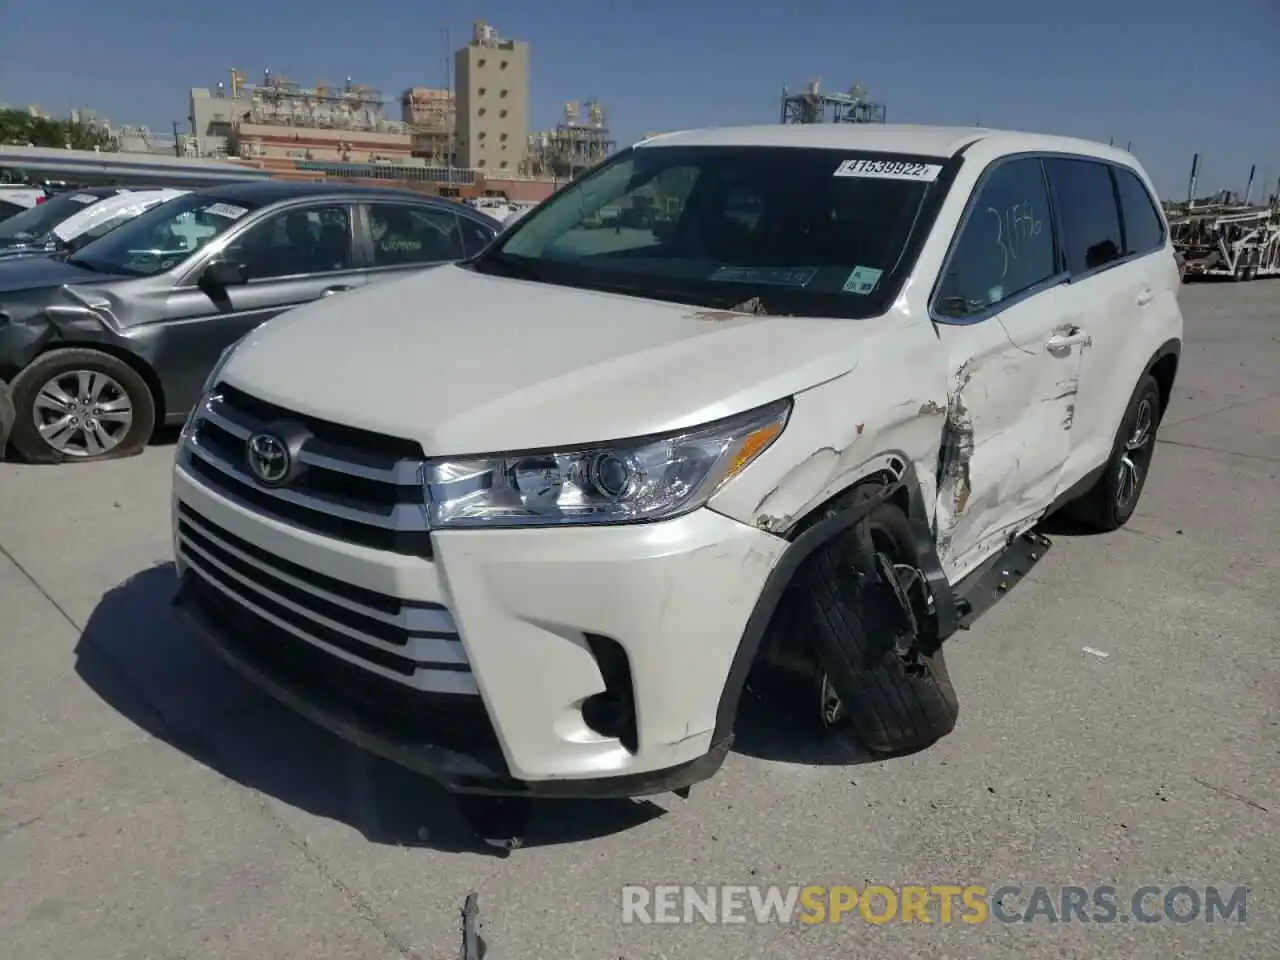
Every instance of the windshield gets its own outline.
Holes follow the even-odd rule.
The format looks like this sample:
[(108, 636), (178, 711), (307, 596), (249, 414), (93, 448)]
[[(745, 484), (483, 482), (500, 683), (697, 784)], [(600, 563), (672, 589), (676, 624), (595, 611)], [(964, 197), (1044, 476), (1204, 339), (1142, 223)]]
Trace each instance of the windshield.
[(78, 235), (64, 242), (63, 249), (70, 252), (77, 251), (91, 242), (103, 236), (144, 212), (136, 208), (132, 208), (114, 215), (92, 226)]
[(21, 213), (0, 222), (0, 242), (25, 243), (45, 236), (55, 227), (70, 217), (85, 210), (88, 206), (100, 202), (100, 196), (84, 193), (72, 193), (54, 197)]
[(198, 194), (188, 194), (160, 204), (133, 218), (86, 244), (71, 258), (73, 262), (101, 272), (145, 276), (172, 269), (233, 226), (254, 207)]
[(554, 284), (606, 290), (697, 305), (799, 316), (859, 317), (883, 314), (932, 220), (945, 187), (946, 160), (821, 149), (748, 147), (654, 147), (631, 148), (560, 192), (534, 212), (522, 217), (474, 268)]

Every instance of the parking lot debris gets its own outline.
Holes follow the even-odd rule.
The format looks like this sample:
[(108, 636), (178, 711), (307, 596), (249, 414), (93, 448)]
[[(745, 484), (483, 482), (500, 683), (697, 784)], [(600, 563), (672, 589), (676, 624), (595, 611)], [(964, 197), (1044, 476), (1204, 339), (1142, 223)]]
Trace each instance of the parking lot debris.
[(478, 894), (473, 891), (468, 893), (461, 911), (462, 925), (462, 940), (458, 960), (482, 960), (487, 954), (487, 945), (479, 933), (480, 925), (478, 910)]

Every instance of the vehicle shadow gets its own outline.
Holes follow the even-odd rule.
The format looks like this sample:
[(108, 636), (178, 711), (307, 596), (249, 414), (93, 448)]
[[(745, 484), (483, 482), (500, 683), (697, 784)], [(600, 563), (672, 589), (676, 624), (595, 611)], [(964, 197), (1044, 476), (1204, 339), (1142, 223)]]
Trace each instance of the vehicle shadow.
[(1099, 531), (1072, 517), (1063, 513), (1055, 513), (1041, 520), (1036, 526), (1035, 531), (1047, 537), (1061, 536), (1066, 537), (1086, 537), (1099, 535)]
[(175, 446), (180, 436), (182, 428), (180, 425), (160, 424), (154, 430), (148, 443), (148, 447), (165, 446)]
[(848, 766), (879, 762), (920, 751), (909, 751), (894, 755), (872, 753), (862, 746), (847, 727), (828, 731), (819, 723), (819, 702), (816, 690), (810, 690), (802, 684), (762, 671), (751, 678), (741, 700), (734, 730), (733, 752), (755, 759), (813, 766)]
[(426, 778), (352, 745), (303, 719), (249, 685), (202, 644), (169, 608), (177, 583), (173, 564), (167, 563), (140, 572), (105, 594), (93, 612), (76, 647), (76, 672), (93, 691), (139, 727), (231, 780), (308, 813), (350, 825), (373, 843), (502, 856), (510, 852), (514, 838), (524, 847), (577, 842), (623, 832), (666, 812), (651, 801), (540, 801), (514, 804), (458, 798)]

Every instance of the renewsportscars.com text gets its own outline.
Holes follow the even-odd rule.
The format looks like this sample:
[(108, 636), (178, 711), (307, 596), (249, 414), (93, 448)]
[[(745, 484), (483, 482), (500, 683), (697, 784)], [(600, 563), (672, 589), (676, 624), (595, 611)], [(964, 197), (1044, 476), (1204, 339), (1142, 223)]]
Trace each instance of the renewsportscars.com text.
[(1127, 891), (1114, 886), (934, 885), (772, 886), (744, 885), (702, 886), (672, 885), (623, 887), (622, 896), (623, 923), (664, 924), (720, 923), (725, 924), (836, 924), (845, 922), (945, 924), (1026, 923), (1145, 924), (1247, 922), (1247, 888), (1144, 885)]

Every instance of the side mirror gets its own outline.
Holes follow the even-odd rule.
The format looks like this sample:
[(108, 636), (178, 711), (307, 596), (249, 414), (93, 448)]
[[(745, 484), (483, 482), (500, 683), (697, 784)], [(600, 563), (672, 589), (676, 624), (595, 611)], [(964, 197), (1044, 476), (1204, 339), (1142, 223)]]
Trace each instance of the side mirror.
[(218, 259), (210, 262), (201, 273), (201, 283), (218, 289), (222, 289), (245, 284), (248, 280), (248, 272), (245, 264)]

